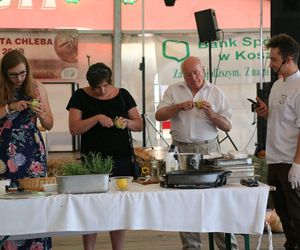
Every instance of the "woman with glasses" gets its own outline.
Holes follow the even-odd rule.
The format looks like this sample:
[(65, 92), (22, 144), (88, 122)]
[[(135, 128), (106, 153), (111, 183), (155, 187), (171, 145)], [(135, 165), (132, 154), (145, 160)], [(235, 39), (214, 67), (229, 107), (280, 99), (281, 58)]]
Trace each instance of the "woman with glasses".
[[(30, 66), (27, 60), (23, 54), (16, 50), (12, 50), (4, 55), (1, 62), (0, 75), (0, 169), (5, 169), (0, 174), (0, 178), (3, 177), (11, 180), (11, 188), (18, 188), (18, 179), (29, 178), (46, 177), (47, 170), (46, 151), (45, 145), (41, 134), (37, 125), (37, 120), (39, 120), (42, 127), (49, 131), (53, 126), (53, 118), (45, 88), (42, 84), (32, 79)], [(19, 241), (6, 241), (2, 249), (20, 249), (24, 250), (31, 249), (51, 249), (51, 238), (43, 238), (39, 239), (34, 239)]]

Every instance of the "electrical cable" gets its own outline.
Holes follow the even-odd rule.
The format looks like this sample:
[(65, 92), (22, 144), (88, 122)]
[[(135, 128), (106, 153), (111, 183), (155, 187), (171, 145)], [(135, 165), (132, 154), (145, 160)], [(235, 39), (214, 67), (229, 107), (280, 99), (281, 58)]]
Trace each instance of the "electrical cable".
[(224, 31), (222, 29), (218, 29), (217, 31), (221, 31), (222, 37), (221, 42), (221, 46), (220, 50), (218, 63), (217, 66), (215, 73), (215, 76), (214, 83), (212, 84), (216, 85), (216, 79), (217, 81), (219, 67), (220, 65), (221, 57), (223, 50), (224, 35)]
[(253, 132), (252, 133), (252, 134), (248, 142), (244, 148), (243, 151), (245, 151), (248, 147), (253, 139), (254, 136), (256, 131), (257, 131), (257, 122)]

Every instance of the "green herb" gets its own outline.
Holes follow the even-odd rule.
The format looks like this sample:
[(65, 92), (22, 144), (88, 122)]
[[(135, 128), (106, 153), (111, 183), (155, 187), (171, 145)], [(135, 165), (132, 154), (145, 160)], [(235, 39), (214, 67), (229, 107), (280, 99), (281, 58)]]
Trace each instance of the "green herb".
[(74, 175), (78, 175), (99, 174), (109, 174), (112, 170), (114, 162), (112, 157), (108, 156), (109, 157), (104, 157), (99, 153), (90, 153), (86, 155), (83, 155), (83, 160), (80, 162), (70, 162), (64, 165), (63, 168), (63, 175), (67, 176)]

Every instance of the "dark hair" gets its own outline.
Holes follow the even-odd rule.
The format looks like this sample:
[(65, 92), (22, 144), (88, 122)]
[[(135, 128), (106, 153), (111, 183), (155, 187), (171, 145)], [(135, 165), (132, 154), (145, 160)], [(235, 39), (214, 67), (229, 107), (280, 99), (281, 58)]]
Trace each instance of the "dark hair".
[(112, 81), (112, 72), (110, 68), (103, 63), (97, 63), (90, 66), (86, 74), (86, 78), (90, 86), (93, 88), (97, 87), (102, 81), (107, 81), (110, 85)]
[(272, 48), (278, 48), (281, 55), (283, 59), (285, 59), (289, 56), (293, 58), (293, 61), (297, 64), (299, 56), (299, 43), (294, 39), (290, 36), (286, 34), (277, 34), (279, 35), (274, 35), (274, 36), (270, 38), (270, 40), (266, 43), (266, 47), (267, 49)]

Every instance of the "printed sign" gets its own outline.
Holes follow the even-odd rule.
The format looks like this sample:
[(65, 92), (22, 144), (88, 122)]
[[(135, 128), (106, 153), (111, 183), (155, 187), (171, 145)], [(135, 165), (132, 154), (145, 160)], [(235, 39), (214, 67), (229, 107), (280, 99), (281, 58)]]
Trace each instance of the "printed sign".
[[(266, 81), (269, 81), (270, 75), (270, 70), (268, 67), (260, 69), (260, 51), (261, 47), (258, 33), (252, 33), (229, 33), (225, 34), (224, 40), (215, 41), (211, 42), (210, 47), (208, 42), (204, 43), (199, 43), (198, 37), (194, 36), (157, 36), (155, 41), (156, 43), (156, 53), (159, 83), (165, 85), (171, 84), (179, 81), (183, 78), (180, 66), (184, 59), (191, 55), (199, 57), (205, 66), (206, 77), (209, 81), (209, 64), (211, 63), (212, 80), (217, 79), (218, 84), (248, 83), (259, 82), (261, 70)], [(264, 67), (269, 55), (267, 51), (263, 50), (263, 55)], [(267, 42), (269, 32), (265, 32), (263, 43)], [(208, 55), (211, 51), (211, 56)]]
[(23, 53), (29, 61), (33, 71), (33, 78), (54, 79), (76, 79), (77, 75), (77, 69), (78, 39), (78, 35), (77, 31), (71, 30), (61, 31), (53, 32), (49, 31), (45, 32), (30, 32), (26, 31), (14, 32), (16, 31), (8, 32), (0, 32), (0, 42), (1, 58), (9, 51), (16, 49)]

